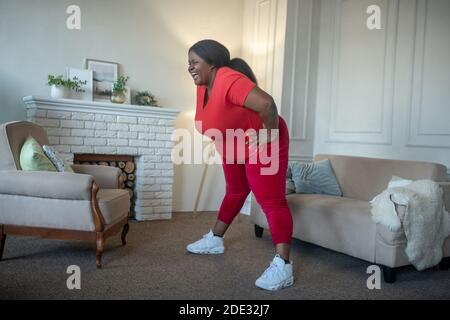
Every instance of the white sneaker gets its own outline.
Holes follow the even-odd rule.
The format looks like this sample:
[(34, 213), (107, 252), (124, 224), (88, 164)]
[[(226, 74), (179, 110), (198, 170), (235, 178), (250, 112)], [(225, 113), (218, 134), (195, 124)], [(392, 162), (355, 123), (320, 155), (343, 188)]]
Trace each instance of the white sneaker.
[(223, 238), (214, 235), (211, 229), (208, 234), (203, 235), (203, 238), (187, 246), (187, 251), (198, 254), (222, 254), (224, 251)]
[(256, 280), (255, 285), (260, 288), (273, 291), (277, 290), (293, 285), (294, 281), (292, 263), (286, 264), (284, 260), (277, 254), (274, 258), (270, 265), (258, 279)]

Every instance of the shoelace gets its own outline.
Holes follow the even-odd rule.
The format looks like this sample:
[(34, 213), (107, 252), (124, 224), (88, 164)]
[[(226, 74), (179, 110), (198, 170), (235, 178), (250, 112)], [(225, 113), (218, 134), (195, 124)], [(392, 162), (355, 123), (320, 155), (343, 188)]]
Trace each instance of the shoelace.
[(265, 277), (272, 273), (273, 273), (277, 270), (277, 266), (276, 264), (272, 262), (269, 267), (265, 270), (263, 276)]

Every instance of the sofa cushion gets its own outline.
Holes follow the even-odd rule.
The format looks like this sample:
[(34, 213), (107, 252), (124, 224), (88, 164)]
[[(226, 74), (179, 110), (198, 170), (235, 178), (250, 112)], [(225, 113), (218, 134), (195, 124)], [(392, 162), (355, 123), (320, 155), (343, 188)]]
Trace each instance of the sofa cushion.
[(45, 154), (41, 146), (32, 136), (28, 136), (20, 151), (20, 165), (22, 170), (29, 171), (57, 171), (55, 167)]
[(287, 196), (287, 201), (292, 213), (295, 227), (293, 236), (298, 239), (369, 261), (374, 261), (375, 257), (375, 235), (376, 227), (372, 220), (370, 210), (370, 206), (368, 202), (341, 197), (326, 195), (310, 194), (292, 194)]
[(292, 174), (292, 179), (295, 185), (295, 189), (296, 193), (315, 194), (323, 194), (341, 196), (342, 194), (339, 185), (335, 176), (329, 160), (325, 159), (320, 161), (309, 163), (290, 162), (289, 167)]

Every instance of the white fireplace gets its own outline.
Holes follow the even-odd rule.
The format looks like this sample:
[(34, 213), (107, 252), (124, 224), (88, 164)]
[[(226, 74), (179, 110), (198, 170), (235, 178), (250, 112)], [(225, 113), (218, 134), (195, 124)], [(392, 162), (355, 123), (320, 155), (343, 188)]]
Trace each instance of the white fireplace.
[(115, 104), (104, 102), (88, 101), (69, 99), (55, 99), (50, 97), (28, 96), (22, 99), (27, 107), (27, 119), (45, 128), (49, 137), (49, 143), (55, 147), (69, 162), (73, 162), (73, 155), (78, 153), (87, 154), (131, 155), (135, 157), (136, 170), (135, 181), (135, 216), (137, 220), (171, 219), (172, 209), (173, 164), (171, 158), (172, 145), (171, 136), (174, 127), (175, 119), (180, 110), (169, 108)]

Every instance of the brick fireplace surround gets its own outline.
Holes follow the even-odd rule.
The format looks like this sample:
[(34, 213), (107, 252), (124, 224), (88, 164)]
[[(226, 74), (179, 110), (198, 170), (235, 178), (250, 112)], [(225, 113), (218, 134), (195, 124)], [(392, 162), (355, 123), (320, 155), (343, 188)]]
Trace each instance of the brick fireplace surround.
[(171, 136), (179, 109), (115, 104), (104, 102), (88, 101), (69, 99), (56, 99), (48, 97), (29, 96), (22, 99), (27, 107), (27, 119), (45, 128), (49, 137), (49, 143), (55, 147), (69, 162), (73, 162), (73, 155), (80, 153), (131, 155), (135, 157), (136, 166), (135, 185), (135, 216), (137, 220), (170, 219), (172, 214), (172, 200), (173, 166), (171, 159), (171, 152), (173, 144)]

